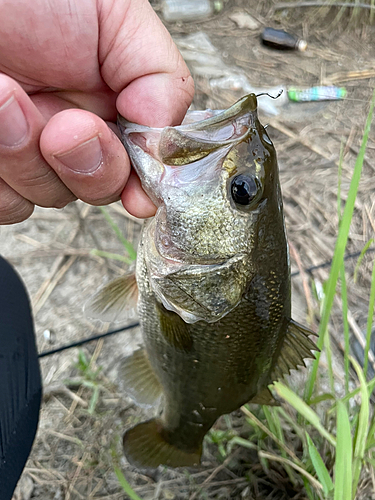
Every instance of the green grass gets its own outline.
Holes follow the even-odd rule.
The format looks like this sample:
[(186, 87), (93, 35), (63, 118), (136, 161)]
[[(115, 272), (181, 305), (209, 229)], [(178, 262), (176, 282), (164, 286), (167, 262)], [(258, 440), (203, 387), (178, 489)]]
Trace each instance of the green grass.
[(120, 229), (110, 215), (107, 209), (103, 207), (99, 207), (105, 219), (116, 235), (118, 239), (123, 246), (126, 252), (127, 256), (122, 255), (104, 251), (96, 249), (90, 250), (92, 255), (100, 256), (106, 258), (119, 261), (129, 265), (133, 263), (136, 259), (137, 254), (131, 242), (126, 239), (123, 235)]
[[(336, 288), (340, 270), (343, 264), (343, 260), (348, 238), (356, 198), (363, 165), (366, 148), (371, 125), (375, 101), (375, 91), (370, 106), (370, 110), (367, 118), (362, 142), (358, 156), (355, 165), (347, 199), (342, 217), (341, 219), (332, 262), (330, 274), (326, 287), (323, 309), (319, 328), (317, 346), (321, 351), (323, 347), (326, 334), (332, 306), (336, 292)], [(306, 387), (305, 398), (308, 402), (311, 398), (316, 381), (320, 357), (320, 353), (317, 353), (316, 358)]]
[(132, 488), (126, 479), (121, 470), (118, 466), (114, 464), (114, 470), (120, 484), (123, 490), (128, 496), (131, 500), (142, 500), (136, 493)]
[(91, 392), (90, 401), (88, 405), (88, 414), (93, 415), (100, 397), (100, 393), (103, 387), (100, 381), (100, 375), (102, 370), (102, 366), (93, 371), (91, 364), (91, 360), (88, 360), (84, 351), (80, 348), (78, 356), (78, 361), (75, 366), (80, 374), (80, 376), (76, 379), (68, 379), (64, 381), (67, 386), (73, 386), (78, 387), (82, 386), (88, 388)]

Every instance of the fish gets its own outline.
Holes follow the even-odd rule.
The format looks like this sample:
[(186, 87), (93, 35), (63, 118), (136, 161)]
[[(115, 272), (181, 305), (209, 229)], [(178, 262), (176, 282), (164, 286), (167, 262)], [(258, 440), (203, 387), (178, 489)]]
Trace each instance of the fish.
[(128, 462), (138, 468), (155, 468), (161, 465), (173, 467), (195, 467), (200, 464), (204, 437), (220, 416), (232, 412), (247, 403), (276, 404), (268, 385), (304, 363), (305, 358), (312, 358), (316, 346), (309, 337), (313, 332), (291, 319), (290, 264), (276, 152), (269, 135), (258, 119), (256, 94), (248, 94), (226, 110), (188, 111), (182, 125), (174, 127), (152, 128), (129, 122), (119, 115), (118, 122), (122, 140), (145, 191), (157, 207), (155, 216), (145, 221), (139, 244), (135, 269), (105, 286), (94, 295), (89, 309), (93, 315), (105, 314), (106, 320), (125, 317), (126, 309), (137, 308), (143, 337), (144, 345), (122, 361), (121, 373), (129, 395), (142, 406), (155, 408), (155, 417), (136, 425), (124, 433), (123, 448)]

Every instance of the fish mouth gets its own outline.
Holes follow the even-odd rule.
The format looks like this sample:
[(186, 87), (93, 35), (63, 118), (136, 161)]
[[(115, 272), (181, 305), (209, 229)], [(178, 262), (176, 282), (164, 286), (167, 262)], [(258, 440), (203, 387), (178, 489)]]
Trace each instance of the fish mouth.
[(257, 123), (257, 102), (255, 94), (249, 94), (226, 110), (209, 113), (207, 118), (193, 111), (187, 114), (184, 124), (175, 127), (153, 128), (129, 122), (122, 117), (118, 115), (118, 124), (121, 134), (123, 143), (126, 148), (145, 191), (156, 205), (160, 206), (165, 198), (165, 192), (172, 186), (180, 187), (192, 182), (209, 180), (218, 163), (230, 150), (253, 134)]

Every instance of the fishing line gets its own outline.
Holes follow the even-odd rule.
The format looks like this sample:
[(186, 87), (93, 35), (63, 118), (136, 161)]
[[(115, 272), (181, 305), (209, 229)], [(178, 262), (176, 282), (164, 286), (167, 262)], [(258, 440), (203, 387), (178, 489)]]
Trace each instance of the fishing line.
[[(304, 269), (304, 272), (309, 273), (310, 273), (315, 270), (323, 268), (328, 267), (332, 264), (332, 259), (329, 260), (323, 263)], [(354, 253), (348, 254), (344, 257), (344, 261), (350, 260), (350, 259), (358, 257), (361, 255), (361, 251), (359, 251)], [(290, 275), (292, 276), (290, 277), (294, 277), (300, 274), (300, 271), (296, 271)], [(370, 248), (366, 250), (366, 254), (367, 252), (371, 253), (375, 251), (375, 248)]]
[[(332, 98), (332, 94), (325, 94), (323, 90), (323, 92), (319, 92), (319, 97), (328, 99), (320, 99), (302, 100), (294, 103), (297, 104), (303, 104), (314, 103), (322, 101), (329, 101), (333, 102), (344, 101), (351, 101), (365, 103), (369, 103), (371, 99), (371, 96), (367, 99), (352, 98), (347, 96), (340, 98)], [(255, 95), (256, 97), (267, 96), (275, 100), (283, 94), (284, 90), (280, 88), (280, 90), (276, 96), (272, 95), (267, 92), (263, 92)], [(304, 91), (309, 91), (309, 88), (298, 89)]]
[(280, 89), (277, 95), (275, 96), (272, 95), (266, 92), (261, 92), (263, 93), (256, 94), (256, 98), (257, 97), (265, 95), (275, 100), (275, 99), (279, 98), (282, 94), (283, 93), (283, 89)]
[[(37, 356), (41, 358), (67, 350), (71, 348), (77, 347), (96, 340), (107, 337), (128, 330), (135, 328), (139, 326), (139, 321), (119, 328), (112, 330), (105, 333), (99, 334), (89, 337), (83, 339), (48, 351), (44, 351)], [(323, 268), (328, 267), (332, 264), (332, 259), (331, 259), (323, 263), (304, 269), (305, 273), (311, 273), (315, 270)], [(348, 254), (344, 257), (344, 261), (361, 256), (361, 252), (359, 251), (354, 253)], [(300, 271), (297, 271), (293, 273), (292, 272), (291, 277), (294, 277), (300, 274)], [(369, 248), (366, 253), (371, 253), (375, 251), (375, 247), (373, 248)]]
[(93, 341), (119, 333), (139, 326), (139, 322), (136, 322), (129, 325), (124, 326), (114, 330), (109, 331), (105, 333), (99, 334), (89, 337), (83, 339), (51, 350), (42, 352), (37, 357), (42, 358), (53, 354), (58, 353), (71, 348), (80, 346), (86, 343)]

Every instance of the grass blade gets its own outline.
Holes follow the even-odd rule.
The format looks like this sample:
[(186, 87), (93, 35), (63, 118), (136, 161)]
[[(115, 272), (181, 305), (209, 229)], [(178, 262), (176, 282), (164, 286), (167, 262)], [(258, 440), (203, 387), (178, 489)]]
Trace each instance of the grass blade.
[(338, 215), (339, 223), (341, 222), (341, 193), (342, 173), (342, 167), (344, 155), (344, 143), (342, 139), (340, 149), (340, 153), (338, 167), (338, 181), (337, 202), (337, 211)]
[(230, 453), (234, 445), (238, 445), (243, 447), (245, 448), (258, 450), (258, 446), (253, 443), (247, 439), (242, 438), (238, 436), (234, 436), (229, 442), (228, 451)]
[(327, 331), (324, 336), (324, 347), (326, 355), (328, 371), (328, 375), (331, 393), (332, 391), (333, 395), (335, 392), (335, 386), (333, 369), (332, 358), (331, 340), (329, 332)]
[(254, 424), (266, 434), (282, 449), (297, 463), (302, 464), (298, 458), (293, 451), (289, 449), (286, 445), (279, 440), (277, 436), (272, 432), (261, 422), (254, 416), (246, 406), (241, 406), (241, 410), (251, 421)]
[(352, 500), (352, 441), (349, 418), (346, 407), (341, 401), (337, 401), (337, 443), (336, 450), (335, 473), (335, 477), (334, 500)]
[(375, 259), (374, 259), (372, 271), (371, 285), (370, 294), (368, 314), (367, 325), (366, 343), (364, 355), (364, 369), (363, 367), (364, 374), (365, 379), (367, 375), (368, 365), (368, 356), (370, 348), (371, 340), (371, 336), (373, 324), (373, 317), (375, 301)]
[(133, 246), (123, 235), (121, 231), (117, 225), (114, 221), (110, 216), (107, 210), (103, 207), (99, 207), (101, 211), (108, 223), (111, 227), (115, 233), (117, 237), (122, 244), (126, 250), (130, 259), (133, 261), (136, 259), (136, 252)]
[(365, 254), (368, 249), (373, 242), (374, 240), (372, 237), (365, 245), (362, 250), (360, 256), (359, 256), (354, 270), (353, 279), (354, 283), (358, 282), (357, 281), (357, 279), (359, 268), (361, 264)]
[(323, 489), (322, 485), (307, 471), (302, 467), (296, 464), (290, 460), (282, 457), (279, 457), (270, 453), (262, 451), (259, 451), (258, 454), (260, 458), (271, 460), (287, 465), (293, 468), (308, 479), (312, 486), (318, 491)]
[[(280, 419), (274, 408), (268, 408), (267, 406), (263, 406), (263, 410), (269, 427), (270, 429), (277, 437), (283, 444), (285, 447), (285, 441), (284, 434), (282, 428)], [(298, 481), (294, 474), (293, 469), (285, 463), (285, 470), (288, 474), (289, 478), (293, 485), (296, 485)], [(288, 458), (284, 448), (280, 447), (281, 454), (284, 458)]]
[(334, 486), (332, 480), (326, 467), (318, 451), (310, 437), (306, 431), (306, 436), (308, 447), (309, 454), (317, 475), (322, 486), (326, 497), (333, 490)]
[(359, 480), (367, 442), (370, 410), (369, 405), (369, 395), (366, 382), (365, 375), (357, 361), (350, 356), (350, 360), (356, 371), (360, 382), (361, 404), (354, 442), (353, 469), (353, 498), (354, 498)]
[(298, 396), (290, 389), (286, 386), (280, 382), (274, 383), (274, 388), (277, 393), (280, 397), (284, 399), (300, 413), (308, 422), (315, 427), (315, 428), (331, 445), (336, 446), (336, 441), (334, 437), (326, 430), (322, 424), (318, 415)]
[[(347, 403), (347, 402), (358, 394), (360, 393), (360, 388), (356, 388), (341, 399), (342, 403)], [(375, 388), (375, 378), (368, 382), (367, 385), (368, 394), (372, 394)], [(328, 414), (329, 413), (334, 409), (335, 409), (335, 405), (329, 410)], [(375, 433), (375, 429), (374, 427), (374, 431)]]
[(142, 498), (137, 495), (128, 482), (124, 476), (119, 468), (115, 464), (114, 467), (115, 473), (121, 486), (122, 487), (124, 492), (128, 495), (131, 500), (142, 500)]
[[(350, 352), (349, 337), (348, 308), (347, 291), (345, 269), (345, 263), (343, 260), (340, 270), (340, 281), (341, 287), (342, 307), (343, 323), (344, 333), (344, 361), (345, 383), (345, 389), (346, 395), (349, 391), (349, 358)], [(340, 151), (340, 156), (338, 168), (338, 182), (337, 205), (339, 224), (341, 223), (341, 194), (342, 172), (342, 168), (344, 153), (344, 145), (342, 140)]]
[(131, 264), (132, 260), (119, 254), (112, 253), (96, 249), (92, 249), (90, 252), (91, 255), (102, 257), (109, 259), (118, 261), (123, 262), (127, 264)]
[[(349, 233), (350, 226), (363, 165), (366, 148), (371, 125), (375, 102), (375, 91), (374, 91), (371, 102), (369, 113), (367, 118), (361, 146), (359, 152), (354, 169), (348, 195), (339, 229), (334, 252), (329, 279), (328, 279), (319, 331), (318, 336), (317, 347), (321, 350), (324, 344), (324, 336), (327, 330), (329, 318), (335, 295), (337, 281), (342, 264)], [(317, 352), (316, 356), (310, 376), (306, 385), (305, 396), (305, 400), (310, 401), (315, 384), (321, 352)]]
[(350, 339), (348, 317), (348, 305), (347, 288), (345, 270), (345, 262), (343, 262), (340, 271), (341, 294), (342, 302), (343, 329), (344, 331), (344, 360), (345, 382), (345, 393), (347, 394), (349, 391), (349, 383), (350, 375), (349, 371)]

